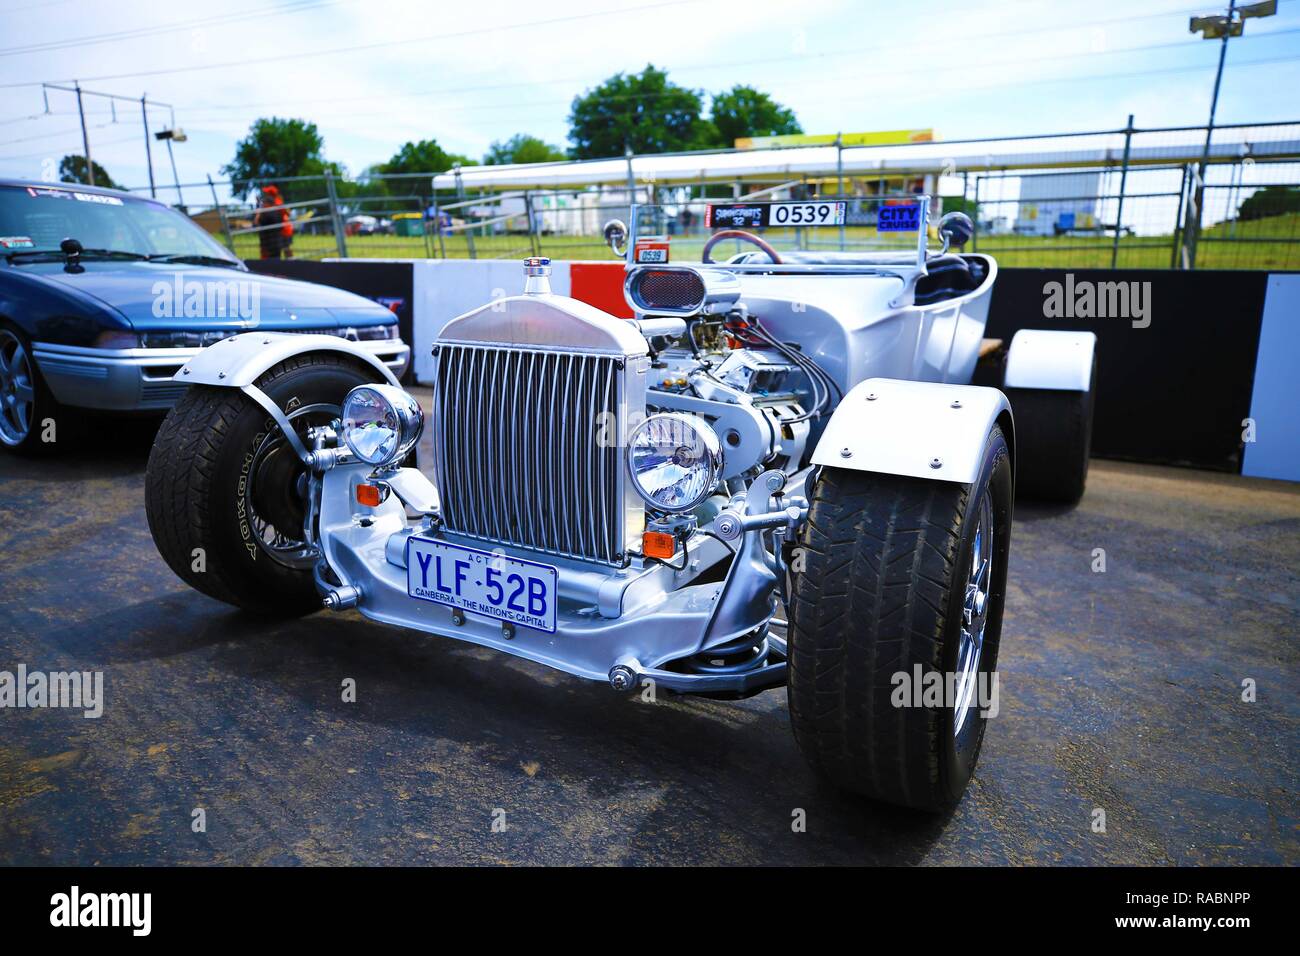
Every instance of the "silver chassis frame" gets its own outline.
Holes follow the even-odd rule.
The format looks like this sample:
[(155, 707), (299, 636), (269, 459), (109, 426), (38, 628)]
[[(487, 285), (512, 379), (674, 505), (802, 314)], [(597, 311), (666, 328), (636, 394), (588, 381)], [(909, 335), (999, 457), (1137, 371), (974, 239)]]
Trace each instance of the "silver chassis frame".
[[(408, 468), (376, 472), (352, 459), (346, 449), (325, 448), (320, 435), (307, 459), (314, 471), (308, 522), (316, 521), (323, 560), (315, 578), (328, 609), (354, 608), (372, 620), (489, 647), (586, 679), (608, 681), (618, 690), (630, 690), (648, 683), (674, 692), (742, 697), (786, 683), (786, 641), (768, 632), (786, 580), (779, 541), (805, 521), (808, 507), (801, 493), (778, 498), (787, 479), (774, 471), (763, 474), (707, 527), (717, 536), (696, 533), (687, 540), (685, 559), (675, 558), (676, 568), (638, 558), (621, 570), (502, 546), (502, 553), (556, 566), (559, 601), (554, 634), (478, 616), (407, 595), (407, 541), (414, 535), (482, 549), (484, 542), (440, 530), (436, 512), (438, 491), (420, 471)], [(725, 673), (682, 672), (669, 666), (749, 635), (769, 648), (766, 662), (751, 669)], [(356, 504), (356, 485), (370, 481), (384, 487), (384, 501), (374, 508)], [(731, 548), (735, 555), (724, 580), (693, 584), (702, 573), (725, 559)], [(789, 490), (803, 492), (804, 473)], [(423, 515), (415, 524), (409, 515), (413, 511)]]

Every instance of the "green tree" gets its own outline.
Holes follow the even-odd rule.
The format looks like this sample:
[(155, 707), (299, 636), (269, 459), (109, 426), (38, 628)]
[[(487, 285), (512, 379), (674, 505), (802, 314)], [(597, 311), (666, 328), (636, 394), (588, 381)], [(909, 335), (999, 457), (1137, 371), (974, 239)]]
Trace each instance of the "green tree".
[[(84, 156), (77, 154), (71, 154), (63, 157), (59, 165), (59, 173), (61, 182), (85, 184), (89, 185), (86, 161)], [(92, 160), (92, 166), (94, 174), (94, 186), (118, 189), (124, 188), (116, 183), (107, 172), (99, 163)]]
[(235, 157), (231, 163), (221, 167), (221, 172), (232, 180), (232, 194), (244, 199), (262, 183), (271, 182), (277, 185), (288, 202), (320, 198), (326, 193), (320, 182), (300, 183), (285, 181), (288, 177), (321, 176), (329, 169), (339, 181), (340, 195), (350, 191), (344, 181), (347, 172), (341, 165), (326, 161), (322, 155), (323, 141), (314, 123), (296, 119), (260, 118), (252, 125), (247, 136), (237, 143)]
[(669, 81), (666, 72), (649, 65), (639, 74), (619, 73), (574, 99), (569, 118), (573, 157), (583, 159), (621, 156), (627, 146), (637, 153), (655, 153), (705, 147), (716, 144), (716, 130), (702, 116), (702, 91), (681, 87)]
[(1284, 186), (1267, 186), (1257, 191), (1241, 203), (1238, 215), (1239, 221), (1247, 221), (1294, 212), (1300, 212), (1300, 189)]
[(547, 162), (567, 159), (566, 154), (560, 149), (547, 143), (535, 136), (520, 133), (504, 141), (493, 141), (484, 157), (484, 165), (503, 165), (510, 164)]
[(768, 94), (748, 86), (736, 85), (730, 90), (712, 95), (711, 120), (717, 131), (720, 144), (727, 147), (734, 146), (736, 139), (751, 137), (796, 134), (804, 132), (793, 112), (772, 99)]
[[(405, 143), (388, 161), (371, 166), (369, 171), (371, 175), (425, 174), (429, 176), (449, 170), (454, 164), (474, 165), (474, 161), (460, 154), (447, 152), (433, 139)], [(421, 194), (428, 191), (430, 186), (428, 181), (413, 179), (395, 180), (373, 179), (368, 192), (386, 195), (400, 195)]]

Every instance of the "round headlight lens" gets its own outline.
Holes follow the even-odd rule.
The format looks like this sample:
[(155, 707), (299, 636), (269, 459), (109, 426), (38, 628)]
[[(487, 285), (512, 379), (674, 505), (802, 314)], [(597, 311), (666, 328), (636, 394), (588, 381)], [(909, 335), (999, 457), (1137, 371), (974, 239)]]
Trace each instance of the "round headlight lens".
[(628, 459), (632, 479), (638, 493), (654, 508), (672, 512), (687, 511), (697, 506), (715, 489), (721, 473), (723, 458), (720, 443), (714, 431), (704, 421), (682, 414), (666, 413), (650, 416), (635, 429), (629, 442)]
[(392, 464), (405, 456), (417, 442), (423, 428), (423, 414), (418, 402), (402, 389), (389, 385), (365, 385), (351, 389), (344, 403), (342, 421), (342, 434), (347, 447), (364, 463), (376, 466)]

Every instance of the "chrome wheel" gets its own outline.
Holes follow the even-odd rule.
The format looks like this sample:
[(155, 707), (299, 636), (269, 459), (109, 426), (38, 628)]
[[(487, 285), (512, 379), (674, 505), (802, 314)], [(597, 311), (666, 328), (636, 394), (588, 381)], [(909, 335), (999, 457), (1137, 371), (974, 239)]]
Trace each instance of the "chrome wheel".
[(7, 445), (16, 446), (26, 441), (32, 427), (35, 407), (35, 383), (32, 364), (21, 341), (11, 332), (0, 329), (0, 441)]
[[(272, 427), (258, 443), (249, 463), (244, 484), (244, 498), (248, 522), (258, 549), (277, 563), (289, 568), (303, 570), (312, 568), (320, 558), (317, 549), (307, 542), (304, 525), (307, 505), (308, 477), (306, 470), (278, 427)], [(288, 414), (288, 418), (305, 443), (308, 427), (330, 423), (342, 413), (338, 405), (316, 404), (299, 408)]]
[(975, 724), (969, 717), (977, 705), (976, 694), (989, 607), (994, 553), (992, 500), (990, 490), (986, 487), (981, 497), (975, 531), (972, 539), (968, 575), (965, 587), (957, 657), (954, 695), (953, 734), (960, 741), (963, 730)]

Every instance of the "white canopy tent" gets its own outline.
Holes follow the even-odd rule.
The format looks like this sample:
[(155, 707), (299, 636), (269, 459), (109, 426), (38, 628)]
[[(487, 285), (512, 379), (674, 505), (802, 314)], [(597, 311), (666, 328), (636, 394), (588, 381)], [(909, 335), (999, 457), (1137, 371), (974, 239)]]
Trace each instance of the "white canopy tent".
[[(941, 174), (1003, 170), (1109, 166), (1122, 164), (1127, 139), (1123, 131), (1014, 139), (917, 143), (853, 147), (822, 146), (645, 155), (608, 159), (491, 166), (469, 166), (433, 176), (434, 190), (471, 190), (481, 192), (533, 189), (572, 189), (593, 186), (627, 186), (629, 182), (658, 184), (764, 182), (842, 176), (858, 178), (892, 173)], [(1200, 162), (1204, 143), (1204, 130), (1135, 131), (1129, 146), (1129, 164), (1139, 166)], [(1258, 160), (1300, 156), (1300, 137), (1253, 143), (1249, 127), (1216, 128), (1211, 161), (1238, 161), (1247, 153)]]

